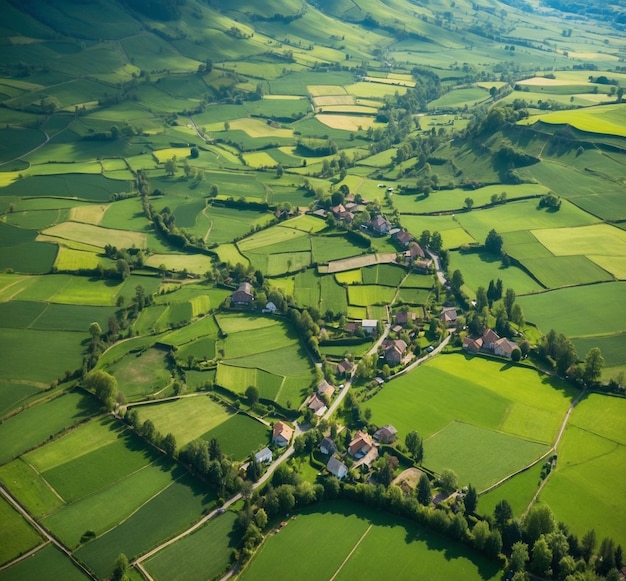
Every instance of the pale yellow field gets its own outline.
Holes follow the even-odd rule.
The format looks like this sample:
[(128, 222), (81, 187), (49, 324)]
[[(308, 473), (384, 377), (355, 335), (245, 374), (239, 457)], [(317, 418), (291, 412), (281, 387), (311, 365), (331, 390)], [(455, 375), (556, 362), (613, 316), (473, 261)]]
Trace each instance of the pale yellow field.
[(104, 171), (127, 170), (126, 162), (122, 159), (105, 159), (101, 160), (101, 164)]
[(326, 106), (331, 105), (354, 105), (354, 97), (351, 95), (347, 95), (342, 95), (326, 96), (314, 97), (313, 102), (316, 107)]
[(275, 167), (277, 163), (270, 155), (265, 152), (253, 152), (251, 153), (244, 153), (243, 157), (246, 163), (250, 167), (256, 168), (267, 167)]
[(186, 268), (188, 272), (202, 274), (211, 269), (211, 257), (199, 254), (190, 255), (160, 254), (155, 254), (148, 257), (145, 261), (146, 265), (154, 268), (158, 268), (163, 264), (168, 270), (177, 271), (181, 271)]
[(62, 247), (60, 247), (54, 264), (58, 271), (76, 271), (80, 269), (95, 269), (100, 262), (100, 259), (95, 252), (89, 252)]
[(375, 119), (372, 115), (368, 117), (364, 116), (340, 115), (328, 114), (317, 114), (316, 117), (320, 122), (334, 129), (339, 129), (349, 131), (355, 131), (367, 129), (375, 124)]
[(407, 87), (395, 85), (388, 85), (381, 83), (372, 83), (363, 81), (349, 85), (346, 88), (347, 92), (357, 97), (368, 98), (383, 98), (387, 95), (392, 95), (396, 93), (402, 95), (406, 93)]
[(626, 280), (626, 256), (608, 256), (586, 255), (590, 260), (608, 272), (619, 280)]
[(414, 87), (416, 83), (411, 79), (388, 78), (370, 77), (364, 77), (365, 81), (369, 82), (389, 85), (409, 87)]
[(360, 98), (355, 100), (357, 105), (365, 106), (377, 109), (383, 104), (381, 103), (383, 102), (374, 100), (368, 99), (362, 99)]
[(569, 58), (577, 58), (587, 60), (602, 60), (606, 61), (609, 60), (614, 61), (618, 61), (619, 59), (617, 56), (609, 54), (594, 52), (575, 52), (569, 51)]
[(29, 175), (56, 175), (77, 173), (88, 174), (98, 174), (102, 173), (102, 168), (99, 162), (82, 162), (80, 163), (48, 163), (36, 165), (32, 165), (25, 173)]
[(312, 97), (315, 97), (329, 95), (343, 95), (348, 94), (346, 90), (343, 86), (333, 85), (308, 85), (307, 89)]
[(284, 277), (268, 279), (270, 284), (270, 288), (275, 289), (281, 289), (285, 296), (294, 296), (295, 292), (295, 280), (293, 276), (288, 277)]
[(287, 129), (275, 128), (269, 125), (264, 121), (258, 119), (243, 118), (230, 121), (230, 130), (241, 130), (245, 132), (252, 138), (265, 137), (283, 137), (288, 138), (292, 137), (293, 133), (292, 129)]
[(340, 284), (358, 284), (362, 283), (362, 270), (352, 270), (350, 271), (345, 271), (335, 274), (336, 281)]
[(112, 244), (120, 248), (130, 248), (134, 246), (137, 248), (147, 248), (147, 238), (145, 234), (134, 232), (105, 228), (88, 224), (68, 221), (54, 226), (43, 231), (42, 234), (52, 237), (64, 239), (92, 245), (102, 248), (107, 244)]
[(190, 155), (190, 148), (167, 148), (159, 150), (153, 152), (153, 154), (157, 159), (159, 163), (164, 163), (169, 160), (173, 157), (176, 157), (177, 161), (181, 162)]
[[(568, 85), (572, 84), (572, 81), (558, 78), (554, 79), (547, 78), (543, 77), (535, 77), (528, 79), (517, 82), (516, 84), (520, 85), (535, 86), (559, 86)], [(588, 84), (584, 81), (580, 81), (579, 84)]]
[(15, 181), (20, 178), (20, 172), (0, 172), (0, 187), (4, 187), (8, 186)]
[(556, 256), (587, 255), (591, 250), (598, 256), (622, 257), (626, 256), (626, 231), (607, 224), (596, 224), (596, 225), (577, 227), (544, 229), (531, 231), (537, 240)]
[(546, 123), (563, 124), (569, 124), (580, 130), (595, 133), (601, 133), (626, 137), (626, 104), (616, 104), (599, 107), (593, 107), (571, 111), (556, 111), (545, 115), (541, 115), (533, 117), (533, 122), (538, 119)]
[(361, 268), (375, 264), (394, 263), (396, 262), (396, 253), (388, 253), (384, 254), (368, 254), (340, 260), (328, 262), (328, 273), (334, 273)]
[(336, 113), (349, 113), (365, 115), (376, 115), (379, 109), (364, 106), (356, 105), (331, 105), (317, 108), (317, 112)]
[(303, 100), (303, 97), (295, 95), (266, 95), (262, 98), (268, 100)]
[(105, 213), (111, 204), (91, 204), (89, 205), (78, 206), (70, 209), (70, 220), (89, 224), (98, 225), (101, 223)]
[(39, 242), (50, 242), (59, 245), (60, 248), (65, 248), (77, 251), (95, 253), (97, 254), (102, 252), (102, 248), (94, 245), (66, 239), (62, 239), (54, 236), (49, 236), (45, 234), (39, 234), (35, 240)]

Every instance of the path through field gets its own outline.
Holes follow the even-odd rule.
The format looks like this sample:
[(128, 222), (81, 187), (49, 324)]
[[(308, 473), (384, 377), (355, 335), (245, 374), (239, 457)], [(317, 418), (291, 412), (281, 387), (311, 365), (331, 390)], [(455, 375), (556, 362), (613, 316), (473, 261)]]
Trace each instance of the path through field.
[(373, 527), (373, 525), (370, 525), (361, 537), (354, 546), (350, 552), (339, 567), (335, 573), (330, 579), (330, 581), (334, 581), (334, 580), (351, 557), (361, 543)]

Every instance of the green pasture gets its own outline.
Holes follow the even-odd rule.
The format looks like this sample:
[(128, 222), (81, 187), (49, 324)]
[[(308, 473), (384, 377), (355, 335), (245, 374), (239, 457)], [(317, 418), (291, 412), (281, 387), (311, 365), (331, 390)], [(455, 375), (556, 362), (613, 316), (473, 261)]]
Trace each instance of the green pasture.
[(531, 369), (515, 366), (503, 361), (454, 354), (434, 358), (411, 372), (387, 383), (381, 392), (367, 402), (373, 413), (373, 421), (380, 426), (392, 420), (401, 435), (415, 429), (424, 437), (434, 434), (455, 420), (483, 428), (500, 431), (520, 438), (548, 444), (554, 441), (564, 415), (575, 394), (574, 390), (562, 383)]
[(349, 304), (359, 306), (364, 306), (380, 304), (392, 304), (397, 289), (393, 287), (378, 285), (367, 285), (350, 286), (348, 288), (348, 300)]
[(0, 380), (0, 418), (6, 414), (21, 406), (27, 405), (33, 401), (42, 393), (42, 389), (35, 384), (26, 382)]
[(319, 263), (323, 263), (358, 255), (362, 253), (363, 249), (351, 243), (343, 237), (332, 237), (318, 236), (311, 239), (311, 246), (313, 254), (313, 261)]
[(308, 376), (310, 381), (310, 376), (312, 369), (307, 352), (297, 343), (293, 343), (285, 347), (276, 349), (272, 351), (265, 351), (254, 354), (247, 355), (240, 358), (230, 359), (225, 363), (242, 367), (257, 367), (268, 372), (275, 375), (298, 376)]
[(23, 516), (19, 513), (2, 497), (0, 500), (0, 518), (3, 542), (0, 546), (0, 564), (3, 564), (15, 558), (41, 543), (43, 539), (40, 535), (26, 520)]
[[(398, 521), (397, 517), (368, 509), (359, 504), (334, 502), (321, 504), (313, 510), (309, 509), (287, 521), (287, 525), (277, 533), (270, 536), (242, 575), (243, 581), (266, 579), (270, 576), (293, 575), (303, 579), (353, 579), (378, 579), (392, 574), (396, 578), (410, 578), (418, 571), (427, 571), (429, 579), (436, 581), (453, 578), (495, 580), (499, 575), (497, 566), (463, 546), (407, 521)], [(322, 552), (324, 559), (316, 558)]]
[(224, 422), (213, 428), (204, 434), (202, 438), (209, 441), (214, 438), (219, 441), (223, 452), (237, 461), (241, 461), (249, 457), (251, 453), (267, 445), (269, 441), (269, 428), (260, 422), (242, 413), (238, 413), (230, 417)]
[(215, 378), (215, 383), (236, 393), (244, 394), (248, 386), (252, 385), (259, 389), (259, 396), (267, 399), (274, 400), (280, 391), (284, 381), (284, 376), (272, 374), (263, 370), (252, 367), (240, 367), (235, 365), (225, 364), (220, 362), (217, 368), (217, 372)]
[(516, 517), (520, 517), (525, 512), (533, 498), (536, 491), (541, 481), (541, 473), (543, 462), (539, 462), (530, 468), (516, 475), (499, 486), (479, 497), (479, 503), (477, 513), (485, 515), (492, 515), (496, 505), (502, 500), (507, 500), (511, 506)]
[[(624, 401), (592, 393), (575, 408), (560, 447), (556, 470), (550, 478), (539, 499), (550, 506), (558, 519), (567, 522), (573, 532), (581, 536), (592, 528), (598, 529), (598, 523), (602, 523), (602, 537), (609, 536), (622, 545), (626, 540), (623, 525), (626, 511), (621, 500), (624, 493), (624, 483), (619, 473), (626, 460), (626, 450), (623, 423), (619, 419), (624, 414)], [(609, 422), (604, 422), (605, 416)]]
[(45, 141), (45, 136), (41, 131), (34, 129), (30, 129), (13, 127), (8, 127), (0, 131), (0, 162), (8, 161), (17, 158), (33, 149)]
[(427, 104), (429, 109), (443, 109), (462, 108), (466, 105), (471, 107), (480, 103), (486, 101), (490, 98), (489, 92), (485, 89), (480, 87), (472, 87), (468, 88), (457, 89), (447, 92), (441, 97)]
[[(66, 370), (73, 371), (81, 366), (83, 347), (81, 343), (85, 338), (84, 334), (68, 331), (44, 331), (25, 329), (16, 329), (0, 328), (0, 350), (3, 355), (3, 364), (0, 368), (0, 378), (4, 379), (33, 381), (48, 384), (64, 375)], [(37, 364), (33, 365), (33, 353), (37, 353)]]
[(212, 337), (205, 337), (186, 344), (176, 352), (176, 356), (178, 361), (184, 364), (188, 361), (189, 357), (194, 357), (199, 360), (209, 361), (215, 358), (215, 339)]
[(97, 412), (98, 406), (95, 399), (77, 391), (64, 394), (44, 403), (40, 403), (23, 411), (0, 424), (0, 462), (5, 462), (40, 444), (50, 437), (85, 420)]
[(294, 298), (299, 305), (316, 307), (319, 305), (321, 296), (320, 283), (320, 278), (313, 269), (308, 269), (303, 272), (298, 273), (294, 279)]
[(60, 246), (54, 264), (54, 268), (59, 272), (77, 272), (88, 270), (95, 270), (99, 265), (112, 268), (115, 264), (108, 260), (103, 260), (97, 253), (93, 252), (72, 249)]
[(469, 253), (459, 252), (451, 252), (449, 271), (453, 272), (458, 269), (463, 275), (466, 287), (475, 293), (479, 286), (487, 287), (490, 280), (502, 279), (504, 288), (513, 288), (517, 294), (527, 294), (544, 290), (541, 285), (524, 271), (514, 266), (503, 267), (500, 259), (489, 252), (473, 252)]
[(626, 307), (622, 299), (625, 287), (623, 282), (609, 283), (566, 288), (524, 297), (519, 297), (518, 302), (523, 309), (527, 320), (537, 325), (542, 332), (546, 333), (553, 328), (569, 337), (580, 337), (616, 333), (623, 331), (622, 323), (626, 314)]
[(77, 547), (83, 534), (88, 530), (93, 530), (97, 535), (101, 535), (132, 518), (136, 510), (150, 502), (152, 498), (166, 490), (175, 483), (179, 473), (173, 473), (171, 463), (166, 460), (159, 460), (119, 480), (113, 484), (73, 503), (65, 505), (43, 518), (41, 522), (70, 547)]
[(97, 322), (105, 329), (109, 317), (115, 314), (116, 309), (112, 307), (105, 307), (89, 306), (81, 307), (77, 305), (51, 304), (19, 300), (0, 304), (0, 317), (6, 327), (21, 328), (46, 331), (67, 331), (86, 332), (92, 322)]
[(145, 261), (146, 266), (154, 268), (160, 268), (163, 266), (167, 270), (173, 272), (180, 272), (184, 270), (197, 275), (202, 275), (211, 270), (212, 264), (211, 257), (201, 254), (152, 254)]
[[(548, 188), (539, 184), (523, 184), (517, 185), (505, 184), (498, 184), (470, 190), (466, 189), (438, 190), (425, 197), (421, 195), (394, 195), (392, 201), (395, 208), (402, 213), (431, 213), (449, 211), (463, 211), (465, 207), (465, 199), (469, 197), (474, 201), (474, 208), (491, 205), (491, 198), (494, 194), (499, 197), (505, 192), (507, 201), (530, 197), (540, 197), (548, 192)], [(436, 165), (432, 172), (438, 170)]]
[(229, 313), (225, 314), (219, 314), (214, 317), (219, 327), (224, 333), (228, 334), (270, 327), (282, 326), (280, 321), (266, 316), (261, 316), (252, 314), (250, 315), (242, 313)]
[(524, 259), (519, 262), (526, 268), (547, 288), (556, 288), (574, 285), (581, 285), (599, 282), (606, 282), (614, 279), (611, 275), (584, 256), (555, 256), (547, 258)]
[(563, 228), (536, 230), (532, 231), (535, 238), (556, 256), (586, 255), (591, 254), (595, 256), (622, 257), (626, 254), (626, 232), (608, 224), (597, 224), (590, 226), (584, 226), (576, 228)]
[(30, 274), (42, 274), (50, 272), (55, 260), (58, 250), (58, 245), (47, 242), (35, 242), (36, 232), (33, 230), (26, 230), (0, 222), (0, 241), (4, 250), (0, 257), (0, 270), (12, 270), (19, 273)]
[(27, 210), (14, 212), (6, 216), (6, 223), (11, 224), (20, 228), (36, 230), (41, 230), (69, 219), (70, 210), (64, 209), (52, 209), (48, 210)]
[(529, 464), (548, 451), (549, 446), (461, 422), (454, 422), (424, 441), (424, 462), (432, 470), (439, 472), (449, 467), (457, 473), (462, 484), (472, 484), (481, 490), (495, 483), (505, 476)]
[(363, 284), (368, 285), (382, 285), (392, 287), (398, 287), (407, 274), (406, 270), (399, 266), (388, 264), (378, 264), (362, 269), (362, 276)]
[(161, 551), (146, 561), (145, 566), (153, 578), (158, 580), (179, 581), (201, 581), (214, 578), (224, 572), (231, 562), (231, 553), (236, 544), (231, 536), (232, 530), (237, 516), (233, 511), (228, 511), (218, 518), (214, 519), (198, 530)]
[(626, 352), (626, 333), (622, 333), (602, 336), (594, 336), (577, 338), (571, 339), (575, 347), (580, 358), (583, 358), (592, 348), (596, 347), (600, 348), (606, 366), (604, 371), (609, 372), (608, 368), (616, 366), (624, 365), (626, 362), (624, 355)]
[(0, 480), (11, 493), (33, 516), (38, 517), (48, 514), (62, 506), (63, 502), (54, 492), (42, 476), (31, 466), (26, 463), (21, 457), (0, 467)]
[(430, 295), (430, 291), (425, 289), (417, 288), (412, 288), (404, 287), (399, 290), (398, 298), (399, 302), (416, 305), (423, 305), (427, 303)]
[(291, 329), (284, 325), (276, 325), (269, 327), (264, 327), (230, 334), (223, 342), (224, 356), (229, 359), (244, 357), (250, 355), (274, 350), (289, 346), (297, 342), (297, 338)]
[(160, 349), (153, 348), (134, 354), (129, 354), (119, 361), (107, 367), (107, 371), (117, 379), (119, 389), (128, 399), (140, 398), (160, 390), (167, 386), (172, 381), (172, 376), (167, 359), (167, 351)]
[(341, 313), (346, 314), (348, 306), (346, 292), (345, 288), (337, 283), (332, 275), (327, 275), (320, 278), (320, 298), (319, 307), (322, 312), (329, 310), (335, 313)]
[(274, 244), (286, 242), (291, 242), (307, 235), (306, 233), (296, 229), (279, 226), (275, 226), (254, 234), (238, 242), (237, 245), (240, 251), (244, 253), (252, 251)]
[(164, 435), (172, 432), (180, 449), (189, 442), (198, 438), (207, 432), (226, 421), (232, 416), (233, 412), (221, 404), (217, 403), (207, 396), (200, 395), (193, 397), (187, 397), (172, 401), (143, 405), (135, 407), (142, 422), (148, 419), (152, 421), (158, 431)]
[(61, 579), (68, 581), (85, 581), (89, 579), (79, 568), (74, 565), (70, 559), (52, 544), (49, 544), (43, 547), (30, 557), (19, 562), (11, 567), (0, 572), (0, 580), (5, 581), (29, 581), (33, 579), (37, 579), (43, 581), (54, 581)]
[(539, 120), (544, 123), (555, 124), (559, 125), (564, 124), (571, 125), (582, 131), (626, 137), (626, 123), (624, 120), (626, 109), (626, 105), (622, 104), (615, 104), (613, 105), (605, 105), (601, 107), (591, 107), (567, 111), (559, 111), (540, 116), (533, 121)]
[[(200, 518), (204, 510), (209, 509), (214, 505), (214, 499), (204, 491), (202, 487), (189, 476), (183, 475), (143, 505), (125, 521), (96, 539), (82, 546), (76, 553), (77, 558), (82, 560), (100, 577), (105, 577), (111, 574), (114, 562), (120, 552), (124, 552), (131, 559), (189, 526)], [(175, 511), (170, 510), (173, 506), (177, 507)], [(162, 518), (166, 513), (169, 518)]]
[(413, 273), (409, 273), (404, 280), (401, 285), (402, 288), (414, 288), (431, 289), (433, 285), (433, 277), (432, 275)]
[(418, 238), (425, 229), (431, 232), (438, 231), (441, 235), (444, 247), (450, 249), (458, 248), (466, 244), (471, 244), (478, 241), (483, 242), (484, 238), (482, 240), (476, 239), (462, 227), (459, 224), (452, 216), (421, 216), (401, 214), (401, 223), (414, 237)]

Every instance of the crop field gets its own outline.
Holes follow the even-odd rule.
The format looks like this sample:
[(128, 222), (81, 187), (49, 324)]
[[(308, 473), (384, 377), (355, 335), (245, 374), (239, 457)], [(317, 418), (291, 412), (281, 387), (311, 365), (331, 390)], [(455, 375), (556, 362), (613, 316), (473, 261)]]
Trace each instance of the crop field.
[(345, 288), (337, 283), (332, 275), (325, 275), (320, 278), (320, 301), (319, 305), (322, 312), (329, 310), (335, 313), (346, 313), (348, 308), (346, 292)]
[(582, 285), (598, 282), (605, 282), (613, 280), (611, 275), (584, 256), (559, 256), (547, 258), (525, 259), (519, 261), (547, 288), (557, 288), (565, 286)]
[(37, 385), (26, 382), (16, 382), (0, 380), (0, 417), (23, 405), (26, 405), (37, 398), (42, 392), (41, 387), (37, 387)]
[(588, 108), (571, 111), (560, 111), (542, 115), (537, 118), (533, 118), (534, 122), (538, 120), (545, 123), (556, 124), (568, 124), (573, 126), (580, 130), (598, 134), (604, 134), (615, 135), (626, 137), (626, 124), (624, 121), (624, 115), (626, 111), (626, 107), (623, 103), (618, 105), (610, 105), (599, 108)]
[(362, 270), (363, 284), (370, 285), (376, 284), (393, 287), (397, 287), (405, 277), (407, 273), (402, 267), (390, 264), (378, 264), (378, 265), (367, 267)]
[(461, 108), (466, 105), (471, 106), (489, 99), (489, 92), (483, 88), (479, 87), (473, 87), (469, 88), (452, 90), (441, 97), (429, 103), (429, 109), (440, 109)]
[(71, 560), (52, 544), (47, 544), (30, 557), (21, 561), (9, 568), (0, 572), (0, 580), (5, 581), (28, 581), (32, 579), (39, 579), (42, 581), (53, 581), (57, 579), (62, 579), (68, 581), (85, 581), (89, 579), (84, 573), (73, 564)]
[(294, 293), (297, 303), (306, 306), (312, 306), (317, 307), (320, 302), (320, 278), (316, 274), (314, 270), (309, 269), (296, 275), (294, 279)]
[(414, 237), (419, 238), (420, 234), (425, 230), (440, 232), (444, 246), (450, 249), (455, 249), (467, 244), (471, 244), (478, 241), (455, 221), (451, 216), (416, 216), (403, 214), (401, 217), (402, 224)]
[(11, 459), (40, 444), (48, 438), (85, 420), (97, 412), (98, 406), (95, 399), (78, 392), (69, 392), (44, 403), (40, 403), (14, 416), (0, 424), (0, 462), (4, 463)]
[(0, 564), (3, 564), (26, 552), (41, 543), (43, 539), (35, 529), (2, 497), (0, 500), (0, 520), (2, 524), (3, 543), (0, 547)]
[(146, 561), (145, 566), (155, 580), (182, 581), (202, 581), (213, 578), (225, 571), (230, 562), (230, 555), (235, 546), (230, 535), (236, 519), (236, 512), (228, 511), (216, 519), (213, 519), (199, 530), (168, 547)]
[(395, 287), (384, 286), (380, 285), (365, 285), (348, 286), (348, 304), (359, 306), (364, 306), (382, 304), (390, 304), (392, 303), (396, 293)]
[[(619, 333), (623, 330), (622, 322), (626, 316), (626, 307), (621, 299), (625, 288), (622, 282), (610, 283), (569, 288), (518, 298), (519, 302), (524, 311), (527, 321), (535, 323), (544, 333), (553, 328), (573, 338), (595, 335)], [(585, 312), (585, 316), (577, 316)]]
[(450, 468), (457, 473), (461, 482), (473, 484), (480, 491), (493, 484), (503, 477), (534, 461), (549, 450), (548, 445), (527, 440), (460, 422), (454, 422), (424, 441), (424, 455), (429, 468), (437, 472)]
[(626, 460), (626, 432), (621, 419), (626, 410), (624, 400), (591, 393), (574, 410), (560, 447), (557, 467), (541, 495), (540, 500), (550, 506), (558, 519), (568, 522), (572, 530), (582, 536), (585, 532), (602, 524), (602, 536), (610, 536), (619, 544), (626, 543), (626, 537), (623, 525), (626, 510), (620, 501), (624, 493), (624, 482), (619, 473)]
[(223, 453), (231, 457), (237, 461), (242, 461), (249, 457), (251, 453), (260, 449), (268, 444), (270, 435), (269, 428), (260, 422), (255, 420), (244, 414), (238, 413), (230, 417), (224, 422), (213, 428), (204, 434), (202, 438), (206, 440), (217, 439), (220, 443)]
[(120, 391), (129, 399), (141, 398), (162, 389), (170, 383), (171, 375), (166, 358), (167, 352), (156, 348), (152, 348), (138, 354), (130, 354), (114, 364), (105, 369), (117, 379)]
[(323, 263), (350, 257), (361, 254), (363, 249), (351, 243), (343, 237), (328, 237), (321, 236), (312, 238), (311, 243), (312, 252), (314, 261), (318, 263)]
[[(315, 512), (306, 511), (295, 516), (280, 532), (270, 536), (254, 559), (240, 577), (246, 581), (266, 579), (270, 576), (293, 575), (302, 579), (378, 579), (390, 574), (397, 578), (411, 577), (418, 570), (429, 571), (429, 579), (438, 580), (455, 578), (493, 580), (498, 578), (497, 567), (468, 550), (411, 523), (394, 520), (391, 516), (349, 503), (336, 502), (320, 505)], [(325, 559), (314, 557), (321, 551)], [(381, 550), (386, 556), (385, 560), (380, 558)]]

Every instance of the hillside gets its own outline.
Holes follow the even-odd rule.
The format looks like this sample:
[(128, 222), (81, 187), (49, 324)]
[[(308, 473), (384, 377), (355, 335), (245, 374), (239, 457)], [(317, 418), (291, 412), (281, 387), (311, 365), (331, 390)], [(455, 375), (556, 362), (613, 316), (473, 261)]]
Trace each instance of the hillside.
[[(624, 373), (626, 369), (626, 204), (626, 123), (623, 3), (534, 0), (338, 0), (0, 0), (0, 367), (0, 579), (217, 579), (236, 563), (245, 578), (285, 577), (304, 566), (312, 578), (413, 578), (417, 561), (428, 563), (434, 579), (498, 579), (515, 567), (517, 581), (532, 574), (553, 579), (615, 578), (624, 544)], [(305, 544), (327, 556), (310, 569), (297, 547)], [(393, 563), (380, 552), (385, 543), (395, 545)]]

